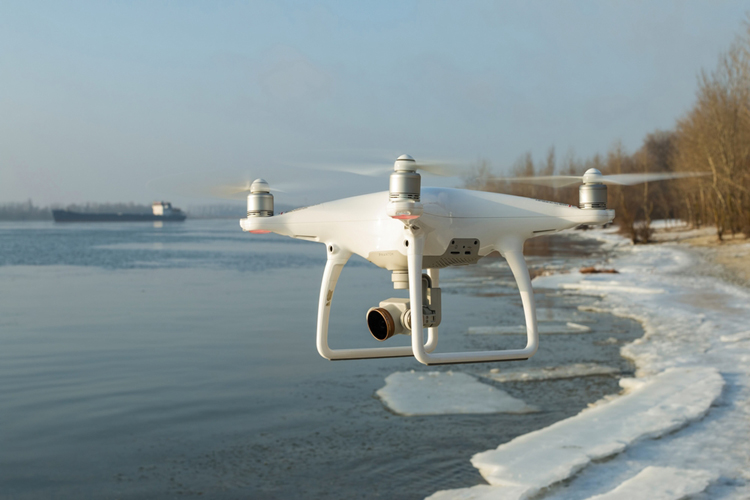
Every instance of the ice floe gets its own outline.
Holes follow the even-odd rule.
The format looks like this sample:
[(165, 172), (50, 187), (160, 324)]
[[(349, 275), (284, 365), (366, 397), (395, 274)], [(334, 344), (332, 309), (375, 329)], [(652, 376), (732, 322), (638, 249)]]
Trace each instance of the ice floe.
[(602, 293), (611, 292), (638, 294), (659, 294), (664, 293), (664, 290), (657, 288), (656, 289), (632, 286), (623, 286), (619, 283), (609, 281), (611, 282), (592, 282), (570, 283), (566, 283), (562, 285), (562, 289)]
[(720, 338), (721, 341), (727, 343), (733, 342), (750, 341), (750, 331), (744, 331), (746, 332), (741, 332), (733, 334), (727, 335), (722, 335)]
[(569, 322), (580, 323), (594, 322), (594, 319), (589, 316), (584, 315), (574, 309), (568, 308), (537, 308), (537, 322), (550, 322), (565, 323)]
[[(543, 429), (521, 436), (501, 445), (497, 449), (477, 454), (470, 460), (490, 485), (497, 487), (496, 493), (506, 499), (527, 499), (541, 490), (571, 476), (595, 460), (599, 460), (623, 451), (626, 447), (640, 439), (659, 437), (705, 415), (713, 401), (720, 395), (724, 381), (716, 369), (707, 367), (693, 368), (672, 368), (650, 378), (628, 386), (628, 392), (622, 396), (586, 409), (576, 416), (563, 420)], [(436, 498), (466, 498), (461, 490), (456, 490), (457, 496), (441, 496)]]
[(441, 281), (441, 288), (460, 288), (464, 289), (469, 288), (484, 288), (493, 286), (498, 287), (506, 287), (513, 288), (517, 286), (514, 280), (495, 278), (484, 276), (469, 276), (467, 277), (454, 277), (443, 279)]
[(376, 393), (386, 406), (396, 413), (405, 416), (448, 414), (493, 413), (531, 413), (539, 410), (523, 401), (509, 395), (505, 392), (494, 387), (480, 382), (472, 376), (457, 372), (425, 372), (412, 371), (408, 372), (396, 372), (385, 378), (386, 385)]
[(620, 369), (593, 363), (577, 363), (568, 365), (549, 367), (522, 369), (524, 370), (508, 370), (494, 369), (485, 376), (499, 382), (534, 381), (601, 375), (615, 375), (620, 373)]
[[(526, 325), (511, 325), (509, 326), (474, 326), (468, 328), (467, 333), (481, 335), (507, 335), (526, 334)], [(537, 328), (540, 334), (561, 334), (586, 333), (592, 331), (589, 326), (571, 322), (563, 324), (539, 324)]]
[[(641, 321), (645, 336), (620, 348), (622, 354), (636, 364), (636, 378), (621, 380), (626, 394), (609, 397), (574, 417), (516, 439), (493, 450), (475, 455), (473, 462), (492, 485), (438, 492), (431, 499), (526, 498), (534, 493), (543, 500), (582, 499), (606, 492), (613, 494), (649, 481), (652, 474), (663, 476), (658, 482), (678, 481), (668, 470), (701, 470), (721, 479), (710, 485), (708, 498), (750, 499), (750, 383), (750, 344), (747, 333), (750, 322), (750, 291), (704, 274), (696, 255), (675, 244), (643, 245), (634, 246), (613, 232), (589, 231), (584, 235), (601, 240), (614, 253), (605, 265), (617, 268), (621, 274), (604, 276), (573, 273), (536, 277), (534, 288), (560, 290), (567, 294), (598, 297), (594, 303), (579, 305), (579, 311), (609, 313)], [(656, 391), (664, 396), (651, 407), (635, 402)], [(649, 493), (645, 498), (673, 498)], [(553, 486), (566, 479), (565, 487)], [(608, 455), (607, 461), (595, 460)], [(660, 435), (658, 440), (644, 439)]]
[(649, 466), (644, 469), (635, 476), (627, 480), (611, 491), (603, 494), (592, 496), (587, 500), (629, 500), (638, 499), (661, 500), (680, 500), (704, 491), (710, 483), (718, 479), (718, 474), (703, 470), (694, 470)]
[[(625, 481), (609, 492), (589, 497), (587, 500), (681, 500), (704, 491), (710, 484), (718, 479), (718, 474), (703, 470), (648, 466), (633, 477)], [(520, 498), (523, 493), (523, 488), (510, 486), (502, 488), (502, 494), (497, 487), (486, 485), (481, 485), (471, 488), (439, 492), (429, 497), (429, 500), (494, 500), (514, 498)]]

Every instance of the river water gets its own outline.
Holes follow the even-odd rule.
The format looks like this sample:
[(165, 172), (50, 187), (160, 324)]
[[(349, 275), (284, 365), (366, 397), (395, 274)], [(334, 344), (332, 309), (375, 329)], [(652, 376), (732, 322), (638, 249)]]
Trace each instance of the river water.
[[(618, 354), (621, 345), (643, 335), (640, 326), (631, 320), (576, 310), (594, 299), (536, 290), (542, 310), (586, 322), (591, 333), (543, 335), (539, 352), (531, 361), (427, 368), (410, 358), (330, 362), (317, 355), (314, 336), (318, 295), (325, 257), (324, 246), (268, 235), (243, 234), (236, 220), (192, 220), (161, 226), (133, 223), (55, 225), (50, 222), (0, 223), (0, 498), (174, 498), (188, 496), (223, 499), (360, 498), (418, 499), (440, 490), (484, 483), (469, 461), (471, 455), (572, 415), (604, 395), (618, 391), (617, 377), (605, 376), (493, 384), (542, 410), (538, 413), (402, 417), (390, 412), (374, 394), (391, 372), (410, 370), (452, 370), (477, 375), (500, 370), (594, 362), (617, 368), (627, 375), (633, 367)], [(485, 258), (476, 266), (442, 271), (443, 313), (439, 351), (523, 346), (523, 335), (467, 335), (470, 326), (523, 324), (522, 309), (510, 273), (501, 258)], [(375, 346), (364, 325), (365, 310), (386, 298), (404, 294), (391, 288), (390, 274), (355, 256), (343, 271), (333, 303), (330, 338), (332, 347)], [(596, 244), (573, 235), (547, 237), (526, 248), (532, 272), (561, 271), (606, 260)]]

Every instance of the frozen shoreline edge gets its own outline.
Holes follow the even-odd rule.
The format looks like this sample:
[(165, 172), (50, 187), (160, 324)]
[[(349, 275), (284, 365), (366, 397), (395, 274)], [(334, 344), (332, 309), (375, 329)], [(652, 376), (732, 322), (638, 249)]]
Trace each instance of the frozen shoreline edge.
[[(646, 314), (639, 314), (631, 308), (638, 309), (637, 300), (629, 304), (632, 308), (622, 307), (622, 303), (610, 304), (601, 308), (601, 312), (605, 312), (638, 321), (644, 329), (644, 336), (625, 346), (621, 349), (621, 355), (633, 361), (637, 368), (635, 381), (643, 380), (645, 376), (665, 373), (666, 368), (655, 369), (642, 359), (643, 353), (638, 351), (637, 346), (647, 343), (652, 334), (653, 326)], [(488, 485), (480, 485), (475, 487), (441, 491), (429, 497), (432, 500), (456, 498), (467, 499), (494, 498), (525, 498), (538, 492), (539, 488), (528, 488), (528, 485), (515, 484), (511, 481), (505, 481), (506, 488), (502, 488), (502, 493), (495, 487)], [(624, 259), (625, 254), (633, 252), (633, 246), (628, 244), (627, 240), (613, 234), (611, 230), (607, 232), (594, 231), (581, 234), (581, 237), (592, 238), (603, 242), (611, 254), (611, 259)], [(567, 288), (576, 293), (605, 296), (610, 291), (606, 285), (602, 286), (596, 283), (588, 290), (576, 285), (565, 287), (563, 283), (558, 283), (563, 289)], [(491, 479), (491, 472), (486, 473), (489, 464), (482, 463), (482, 457), (496, 450), (476, 454), (472, 459), (472, 463), (479, 468), (483, 475), (492, 484), (499, 484)], [(665, 244), (648, 245), (646, 248), (662, 247), (680, 251), (688, 255), (688, 260), (696, 258), (699, 252), (693, 252), (683, 247), (679, 248), (673, 241), (666, 241)], [(579, 467), (570, 469), (557, 480), (541, 487), (551, 486), (559, 481), (575, 476), (588, 462)], [(707, 273), (710, 279), (718, 281), (720, 285), (737, 285), (722, 278), (721, 274)], [(700, 419), (708, 412), (708, 408), (716, 398), (720, 397), (720, 388), (702, 414), (684, 421), (682, 425), (688, 425), (689, 420)], [(617, 286), (616, 291), (637, 294), (645, 289), (636, 287), (629, 290)], [(714, 480), (719, 476), (714, 472), (703, 471)], [(498, 447), (498, 449), (511, 444), (518, 439), (528, 436), (527, 434)], [(625, 395), (621, 394), (612, 398), (613, 402), (621, 399)], [(548, 277), (542, 277), (541, 281), (557, 281)], [(564, 420), (537, 432), (544, 431), (559, 424)], [(724, 382), (717, 369), (716, 374), (721, 380), (720, 387)], [(586, 409), (580, 414), (570, 419), (576, 419), (586, 412)], [(684, 263), (678, 263), (677, 268), (688, 265)], [(657, 289), (659, 294), (665, 291)], [(556, 498), (553, 493), (549, 498)], [(669, 268), (664, 274), (669, 274)], [(655, 293), (652, 287), (650, 293)], [(614, 453), (620, 453), (624, 448)], [(619, 249), (626, 249), (625, 253)], [(740, 341), (745, 338), (740, 336)], [(708, 485), (709, 480), (704, 487)]]

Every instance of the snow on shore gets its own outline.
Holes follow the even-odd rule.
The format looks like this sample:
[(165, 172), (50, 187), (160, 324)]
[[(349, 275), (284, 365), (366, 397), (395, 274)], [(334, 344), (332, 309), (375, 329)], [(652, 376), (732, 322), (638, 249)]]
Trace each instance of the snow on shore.
[(530, 413), (538, 410), (519, 399), (513, 397), (503, 391), (482, 383), (470, 375), (456, 372), (395, 372), (385, 379), (386, 385), (375, 393), (394, 412), (404, 416), (471, 413)]
[[(659, 437), (705, 415), (713, 401), (720, 395), (724, 382), (716, 369), (707, 367), (693, 368), (673, 368), (645, 380), (625, 379), (623, 385), (629, 389), (628, 394), (585, 410), (575, 417), (563, 420), (543, 429), (521, 436), (493, 450), (477, 454), (470, 460), (490, 484), (498, 487), (496, 493), (503, 498), (527, 498), (536, 494), (542, 489), (569, 477), (595, 460), (603, 459), (622, 451), (639, 439)], [(508, 488), (512, 491), (512, 495), (505, 495)]]
[[(570, 293), (601, 297), (591, 309), (638, 319), (644, 326), (645, 336), (623, 347), (622, 354), (636, 362), (636, 379), (622, 380), (627, 392), (544, 429), (517, 438), (495, 449), (475, 455), (471, 460), (491, 485), (437, 492), (431, 500), (497, 498), (507, 499), (538, 498), (626, 498), (629, 492), (655, 484), (667, 485), (662, 493), (648, 494), (648, 498), (676, 499), (705, 490), (700, 498), (750, 499), (750, 344), (747, 333), (750, 322), (750, 293), (745, 289), (731, 286), (715, 278), (699, 275), (701, 263), (676, 245), (631, 246), (614, 234), (589, 232), (587, 236), (600, 238), (613, 248), (615, 257), (607, 264), (621, 272), (617, 275), (584, 275), (577, 273), (539, 277), (534, 282), (535, 288), (555, 288)], [(680, 470), (699, 471), (693, 474), (702, 479), (687, 486), (689, 492), (680, 493)], [(559, 481), (573, 478), (560, 488)], [(595, 460), (612, 456), (603, 463)], [(658, 440), (642, 439), (661, 436)]]
[(628, 500), (639, 499), (662, 500), (677, 500), (704, 491), (710, 483), (718, 479), (718, 475), (710, 472), (699, 470), (690, 470), (649, 466), (632, 478), (627, 480), (610, 492), (594, 496), (589, 500)]

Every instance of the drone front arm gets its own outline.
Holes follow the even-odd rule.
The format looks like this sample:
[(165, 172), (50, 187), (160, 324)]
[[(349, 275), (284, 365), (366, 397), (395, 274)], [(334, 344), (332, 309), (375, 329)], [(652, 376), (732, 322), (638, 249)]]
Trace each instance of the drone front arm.
[[(513, 239), (502, 243), (498, 248), (506, 259), (518, 284), (524, 309), (527, 331), (527, 346), (522, 349), (443, 353), (427, 353), (423, 347), (423, 326), (421, 310), (412, 307), (412, 349), (417, 360), (426, 365), (522, 360), (530, 358), (536, 351), (539, 343), (536, 319), (535, 302), (529, 274), (522, 251), (523, 241)], [(420, 230), (407, 230), (409, 287), (410, 291), (410, 303), (415, 304), (422, 304), (422, 263), (424, 243), (424, 236)]]
[[(335, 349), (330, 348), (328, 342), (328, 333), (331, 304), (337, 282), (343, 268), (351, 256), (351, 252), (339, 248), (335, 245), (327, 244), (327, 260), (323, 276), (319, 300), (316, 339), (316, 344), (319, 354), (326, 359), (335, 360), (381, 358), (413, 356), (412, 346), (375, 348)], [(423, 351), (431, 352), (437, 344), (437, 328), (429, 328), (428, 342), (424, 345), (420, 345)], [(420, 311), (420, 332), (421, 330), (421, 308), (414, 308)], [(420, 292), (421, 290), (421, 272), (420, 274)]]

